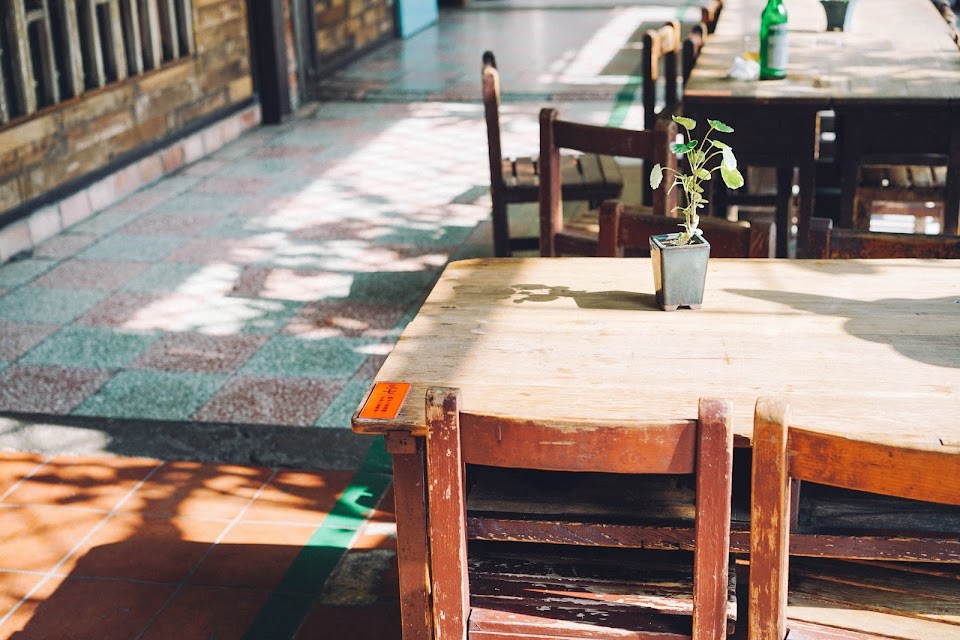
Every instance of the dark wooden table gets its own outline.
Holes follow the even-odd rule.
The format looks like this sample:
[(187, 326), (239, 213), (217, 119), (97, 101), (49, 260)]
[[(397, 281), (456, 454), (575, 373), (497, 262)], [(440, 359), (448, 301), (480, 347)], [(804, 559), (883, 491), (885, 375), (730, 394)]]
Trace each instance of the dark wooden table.
[[(756, 46), (762, 2), (755, 0), (726, 0), (715, 34), (709, 37), (684, 90), (684, 110), (695, 117), (718, 118), (738, 129), (728, 140), (739, 154), (767, 165), (789, 162), (798, 167), (801, 196), (798, 240), (802, 246), (814, 207), (817, 112), (831, 110), (837, 115), (838, 144), (846, 146), (845, 162), (854, 162), (858, 154), (872, 152), (882, 140), (883, 149), (907, 153), (935, 152), (960, 154), (960, 52), (952, 39), (947, 24), (929, 0), (872, 0), (855, 4), (851, 27), (845, 32), (825, 32), (826, 17), (818, 0), (786, 0), (790, 29), (789, 68), (786, 79), (761, 81), (731, 79), (726, 76), (734, 60), (745, 49), (745, 36)], [(844, 191), (840, 223), (851, 223), (855, 167), (841, 166)], [(777, 219), (778, 256), (785, 256), (790, 220)], [(960, 163), (954, 162), (953, 174), (947, 179), (954, 198), (960, 197)], [(957, 210), (946, 211), (944, 232), (957, 234)], [(844, 141), (844, 121), (865, 125), (849, 128), (849, 134)]]

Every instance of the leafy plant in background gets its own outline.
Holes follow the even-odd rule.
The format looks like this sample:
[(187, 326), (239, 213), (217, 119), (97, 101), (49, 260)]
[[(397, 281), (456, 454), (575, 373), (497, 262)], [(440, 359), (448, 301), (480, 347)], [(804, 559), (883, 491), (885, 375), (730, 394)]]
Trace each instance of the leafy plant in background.
[[(744, 185), (744, 179), (737, 167), (737, 161), (731, 146), (710, 137), (715, 132), (726, 134), (732, 133), (734, 129), (718, 120), (707, 119), (709, 128), (702, 140), (693, 139), (693, 135), (698, 123), (691, 118), (673, 115), (672, 119), (684, 129), (684, 142), (671, 143), (671, 151), (681, 157), (685, 156), (689, 170), (689, 174), (667, 167), (666, 170), (674, 172), (674, 179), (668, 189), (680, 186), (684, 192), (684, 204), (676, 207), (673, 211), (680, 211), (684, 214), (683, 232), (678, 235), (675, 244), (679, 246), (688, 244), (694, 237), (703, 235), (699, 227), (699, 211), (709, 202), (704, 197), (705, 190), (701, 183), (710, 180), (714, 172), (719, 171), (726, 186), (732, 189), (737, 189)], [(654, 190), (660, 186), (664, 176), (664, 168), (658, 163), (652, 169), (650, 176), (650, 185)], [(711, 169), (706, 168), (717, 156), (721, 160)]]

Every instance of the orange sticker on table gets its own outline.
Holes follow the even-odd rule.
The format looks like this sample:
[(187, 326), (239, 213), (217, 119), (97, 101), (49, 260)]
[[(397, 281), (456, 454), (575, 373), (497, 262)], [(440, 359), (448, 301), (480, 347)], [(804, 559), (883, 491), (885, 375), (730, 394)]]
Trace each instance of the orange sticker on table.
[(396, 418), (403, 403), (411, 387), (411, 383), (377, 382), (372, 390), (359, 414), (359, 418), (372, 419), (391, 419)]

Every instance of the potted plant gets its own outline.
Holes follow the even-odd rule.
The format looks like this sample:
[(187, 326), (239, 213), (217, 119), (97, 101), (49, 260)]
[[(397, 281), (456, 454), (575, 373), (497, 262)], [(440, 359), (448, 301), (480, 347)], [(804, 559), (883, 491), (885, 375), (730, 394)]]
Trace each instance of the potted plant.
[(684, 201), (672, 211), (683, 213), (682, 232), (650, 236), (650, 246), (657, 300), (663, 310), (674, 310), (681, 306), (698, 309), (702, 304), (710, 246), (699, 228), (699, 211), (707, 204), (703, 182), (711, 179), (713, 173), (718, 171), (727, 187), (738, 190), (744, 183), (732, 147), (711, 137), (714, 132), (726, 134), (733, 132), (733, 128), (717, 120), (707, 120), (709, 128), (701, 140), (692, 138), (698, 122), (688, 117), (672, 116), (673, 120), (684, 129), (684, 142), (671, 143), (671, 152), (685, 158), (689, 174), (656, 164), (651, 171), (650, 186), (655, 189), (660, 187), (665, 170), (675, 173), (668, 189), (678, 186), (683, 189)]
[(825, 12), (827, 21), (827, 31), (844, 31), (849, 25), (850, 16), (853, 11), (854, 0), (820, 0)]

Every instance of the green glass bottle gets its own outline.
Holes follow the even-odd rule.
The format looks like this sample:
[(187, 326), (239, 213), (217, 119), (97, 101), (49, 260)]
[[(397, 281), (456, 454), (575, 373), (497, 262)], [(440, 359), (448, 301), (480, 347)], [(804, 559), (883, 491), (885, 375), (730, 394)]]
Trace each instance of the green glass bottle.
[(786, 76), (788, 60), (788, 17), (783, 0), (768, 0), (761, 16), (760, 41), (759, 51), (760, 79), (780, 79)]

